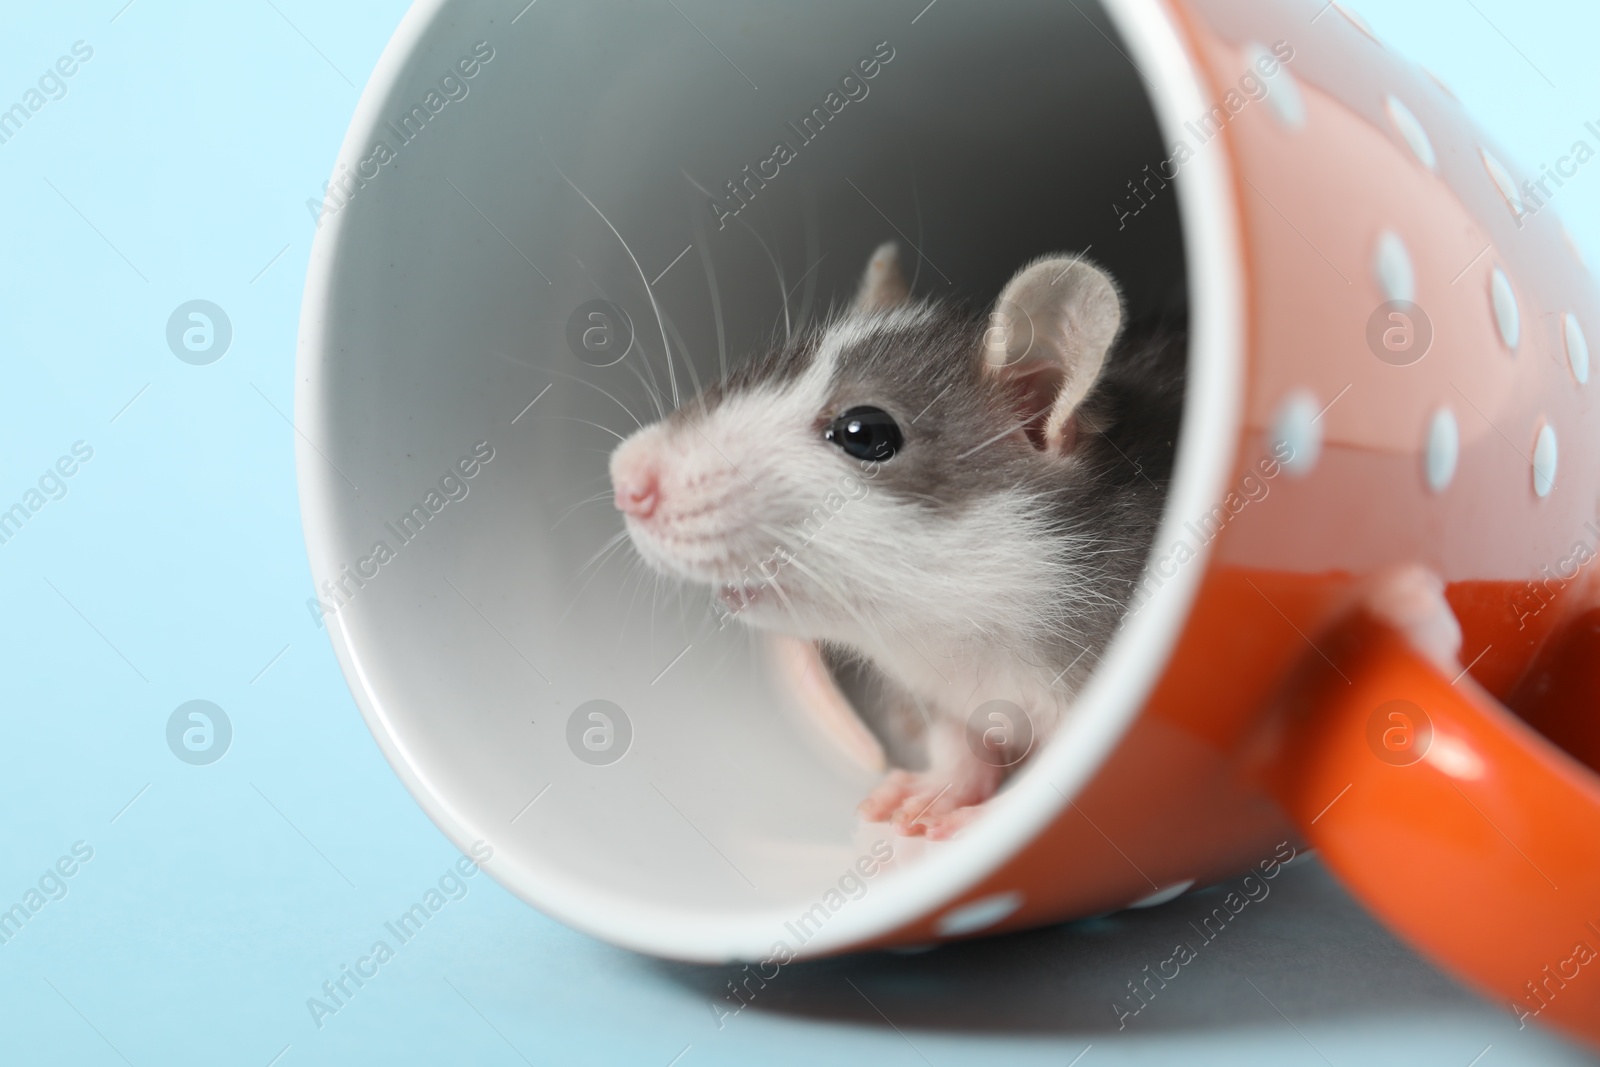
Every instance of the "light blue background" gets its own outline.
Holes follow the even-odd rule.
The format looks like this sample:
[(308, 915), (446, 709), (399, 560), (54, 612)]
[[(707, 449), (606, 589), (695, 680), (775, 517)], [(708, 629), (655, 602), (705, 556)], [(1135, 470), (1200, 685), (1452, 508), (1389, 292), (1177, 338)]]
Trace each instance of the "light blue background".
[[(4, 659), (0, 683), (0, 908), (18, 900), (77, 840), (95, 855), (0, 953), (0, 1062), (85, 1064), (584, 1063), (884, 1062), (1069, 1064), (1152, 1062), (1443, 1063), (1583, 1062), (1582, 1054), (1464, 993), (1385, 936), (1310, 863), (1285, 872), (1274, 897), (1201, 963), (1206, 968), (1118, 1033), (1109, 1004), (1207, 903), (1189, 897), (1156, 912), (902, 957), (890, 955), (791, 967), (755, 1005), (718, 1028), (708, 1004), (728, 974), (653, 962), (570, 933), (480, 876), (319, 1030), (305, 1001), (359, 955), (458, 858), (397, 782), (362, 724), (323, 632), (312, 625), (294, 476), (292, 369), (300, 295), (314, 227), (305, 202), (320, 193), (362, 85), (406, 7), (400, 0), (103, 0), (47, 4), (11, 2), (0, 11), (0, 107), (8, 106), (79, 39), (95, 54), (0, 152), (0, 509), (11, 504), (80, 439), (95, 455), (0, 553)], [(1367, 0), (1355, 3), (1386, 41), (1435, 71), (1525, 168), (1556, 161), (1600, 114), (1600, 6), (1575, 0)], [(230, 351), (209, 367), (180, 363), (164, 343), (169, 313), (195, 297), (221, 304), (235, 331)], [(221, 704), (234, 726), (231, 750), (209, 767), (180, 763), (165, 746), (167, 716), (196, 697)], [(1553, 202), (1592, 262), (1600, 264), (1600, 163), (1584, 169)], [(516, 29), (538, 33), (538, 7)]]

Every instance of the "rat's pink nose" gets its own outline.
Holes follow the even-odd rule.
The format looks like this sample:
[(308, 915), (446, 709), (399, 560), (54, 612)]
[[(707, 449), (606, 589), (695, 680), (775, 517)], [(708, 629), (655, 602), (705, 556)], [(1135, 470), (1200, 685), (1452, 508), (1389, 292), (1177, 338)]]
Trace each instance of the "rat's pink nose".
[(617, 471), (614, 477), (614, 503), (618, 510), (637, 519), (647, 519), (656, 511), (661, 495), (659, 474), (652, 465), (640, 465)]

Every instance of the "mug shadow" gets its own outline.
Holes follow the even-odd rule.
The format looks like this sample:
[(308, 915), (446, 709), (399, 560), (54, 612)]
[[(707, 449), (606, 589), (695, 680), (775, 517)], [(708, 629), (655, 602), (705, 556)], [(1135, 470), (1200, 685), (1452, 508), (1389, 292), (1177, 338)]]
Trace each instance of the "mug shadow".
[[(1268, 896), (1248, 905), (1208, 940), (1203, 920), (1222, 904), (1229, 883), (1192, 893), (1162, 906), (1037, 930), (950, 943), (919, 954), (887, 951), (787, 964), (763, 983), (753, 967), (697, 965), (654, 960), (647, 963), (705, 1000), (721, 1027), (746, 1012), (927, 1032), (1097, 1035), (1131, 1031), (1164, 1032), (1220, 1029), (1255, 1024), (1283, 1025), (1342, 1017), (1481, 1012), (1484, 1003), (1396, 940), (1350, 898), (1313, 857), (1284, 868)], [(1187, 963), (1167, 964), (1181, 943), (1193, 954)]]

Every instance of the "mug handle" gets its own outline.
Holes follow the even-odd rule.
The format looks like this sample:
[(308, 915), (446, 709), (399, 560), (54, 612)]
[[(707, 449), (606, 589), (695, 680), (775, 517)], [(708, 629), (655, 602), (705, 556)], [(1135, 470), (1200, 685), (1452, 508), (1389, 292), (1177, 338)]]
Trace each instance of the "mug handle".
[[(1522, 1027), (1537, 1019), (1600, 1049), (1600, 776), (1541, 736), (1463, 673), (1452, 681), (1392, 626), (1360, 607), (1320, 638), (1290, 683), (1270, 777), (1273, 791), (1340, 882), (1398, 936), (1491, 999), (1507, 1006)], [(1566, 628), (1577, 639), (1555, 641), (1537, 668), (1539, 699), (1546, 709), (1564, 707), (1569, 716), (1600, 717), (1600, 612)]]

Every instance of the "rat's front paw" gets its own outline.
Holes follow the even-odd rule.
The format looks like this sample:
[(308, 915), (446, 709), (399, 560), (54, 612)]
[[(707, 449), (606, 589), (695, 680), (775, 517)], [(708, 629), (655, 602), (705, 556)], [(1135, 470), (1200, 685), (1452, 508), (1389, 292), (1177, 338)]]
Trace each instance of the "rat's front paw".
[[(924, 815), (915, 825), (931, 840), (946, 840), (953, 837), (988, 810), (987, 802), (959, 807), (944, 813)], [(905, 833), (915, 833), (915, 830), (906, 830)]]
[(888, 821), (897, 832), (910, 836), (925, 834), (932, 839), (941, 840), (952, 836), (981, 813), (981, 804), (995, 794), (1003, 777), (998, 769), (979, 764), (975, 767), (963, 767), (953, 773), (892, 771), (859, 806), (858, 811), (868, 822)]
[(882, 822), (888, 820), (915, 790), (918, 775), (913, 772), (904, 770), (892, 770), (868, 795), (858, 806), (858, 813), (868, 822)]

